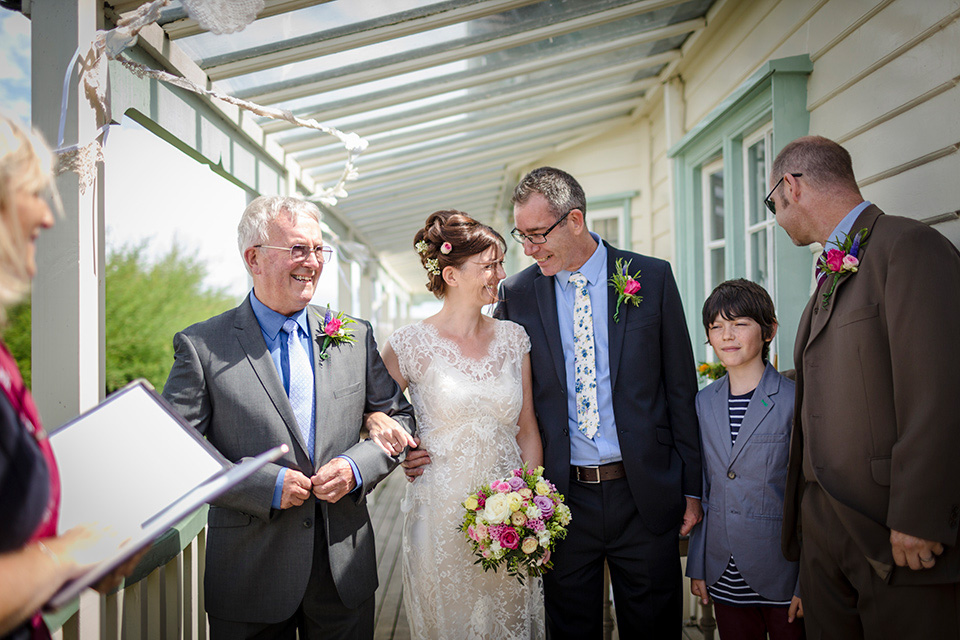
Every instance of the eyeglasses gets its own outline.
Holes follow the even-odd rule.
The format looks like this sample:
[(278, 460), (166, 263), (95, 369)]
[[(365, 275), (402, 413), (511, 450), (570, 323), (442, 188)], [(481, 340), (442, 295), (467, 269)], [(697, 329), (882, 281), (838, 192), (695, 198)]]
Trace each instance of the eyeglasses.
[(526, 235), (521, 232), (516, 228), (513, 229), (510, 234), (516, 242), (522, 244), (526, 241), (529, 241), (533, 244), (542, 244), (546, 242), (546, 236), (566, 218), (571, 212), (577, 209), (572, 209), (561, 217), (543, 233), (539, 233)]
[[(771, 198), (773, 194), (784, 180), (784, 177), (781, 177), (780, 179), (763, 200), (764, 204), (771, 213), (775, 216), (776, 214), (776, 204)], [(804, 174), (800, 173), (790, 173), (794, 177), (800, 177)]]
[(327, 262), (332, 258), (333, 252), (333, 248), (329, 246), (321, 245), (311, 248), (305, 245), (296, 244), (290, 247), (282, 247), (258, 244), (253, 246), (256, 248), (263, 248), (289, 251), (291, 259), (295, 262), (301, 262), (305, 261), (310, 253), (314, 254), (319, 263), (323, 264)]

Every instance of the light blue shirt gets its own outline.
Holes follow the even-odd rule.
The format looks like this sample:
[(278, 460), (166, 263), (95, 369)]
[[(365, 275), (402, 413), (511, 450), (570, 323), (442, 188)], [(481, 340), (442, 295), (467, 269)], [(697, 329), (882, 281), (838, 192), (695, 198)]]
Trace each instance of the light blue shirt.
[(870, 201), (864, 201), (852, 209), (840, 222), (828, 238), (827, 246), (824, 249), (825, 251), (834, 248), (839, 248), (841, 240), (849, 235), (856, 220), (863, 211), (872, 204)]
[[(289, 369), (289, 356), (286, 352), (288, 348), (286, 336), (281, 331), (284, 323), (288, 318), (263, 304), (251, 289), (250, 297), (251, 305), (272, 360), (281, 378), (285, 392), (289, 395), (290, 374)], [(309, 360), (313, 362), (312, 342), (309, 338), (310, 333), (306, 308), (291, 316), (299, 325), (298, 338), (308, 355)], [(281, 468), (278, 472), (271, 506), (276, 509), (280, 509), (283, 481), (286, 468)], [(357, 490), (361, 485), (361, 477), (358, 469), (353, 460), (346, 456), (337, 456), (346, 460), (352, 468), (357, 484)], [(307, 443), (310, 459), (314, 458), (315, 434), (312, 432)], [(313, 404), (316, 406), (316, 397)]]
[(574, 322), (575, 286), (568, 283), (573, 271), (559, 271), (554, 278), (560, 334), (563, 350), (566, 379), (568, 410), (568, 428), (571, 444), (571, 466), (592, 466), (621, 461), (621, 455), (613, 409), (610, 372), (608, 326), (609, 320), (608, 301), (607, 250), (599, 236), (591, 232), (598, 245), (595, 251), (578, 271), (586, 277), (593, 319), (596, 362), (597, 390), (600, 423), (599, 428), (593, 439), (588, 438), (579, 430), (576, 405), (574, 350)]

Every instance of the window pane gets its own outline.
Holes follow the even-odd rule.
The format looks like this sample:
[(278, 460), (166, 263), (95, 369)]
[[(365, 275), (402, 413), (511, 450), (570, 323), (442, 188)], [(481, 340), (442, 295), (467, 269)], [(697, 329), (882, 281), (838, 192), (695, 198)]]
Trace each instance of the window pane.
[(618, 230), (619, 222), (618, 218), (602, 218), (591, 221), (592, 230), (598, 234), (609, 243), (615, 246), (620, 246)]
[(711, 291), (719, 284), (725, 280), (725, 248), (721, 247), (716, 249), (711, 250), (710, 254), (711, 268), (711, 281), (709, 285)]
[(708, 192), (707, 213), (709, 217), (710, 240), (716, 240), (724, 238), (724, 195), (723, 170), (721, 169), (708, 175), (708, 182), (709, 188)]
[(747, 193), (748, 225), (753, 225), (765, 219), (768, 212), (762, 201), (766, 193), (765, 159), (766, 153), (766, 139), (762, 139), (749, 147), (747, 154), (747, 165), (745, 169), (747, 177)]
[(764, 287), (768, 292), (772, 291), (769, 269), (768, 250), (768, 229), (764, 228), (757, 232), (750, 234), (750, 246), (751, 264), (749, 268), (749, 278)]

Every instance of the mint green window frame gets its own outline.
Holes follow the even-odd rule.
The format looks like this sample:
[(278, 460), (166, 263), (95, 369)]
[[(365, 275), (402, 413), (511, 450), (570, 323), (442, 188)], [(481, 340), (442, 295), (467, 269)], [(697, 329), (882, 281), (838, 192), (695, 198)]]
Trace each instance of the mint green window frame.
[[(807, 79), (813, 67), (808, 54), (769, 61), (669, 150), (668, 156), (673, 158), (675, 197), (674, 215), (678, 282), (696, 357), (701, 361), (709, 359), (701, 317), (702, 304), (710, 292), (705, 282), (706, 266), (701, 179), (702, 168), (722, 157), (724, 175), (725, 279), (747, 277), (743, 139), (772, 121), (773, 157), (789, 142), (809, 132), (809, 113), (806, 107)], [(800, 316), (809, 296), (809, 250), (795, 247), (783, 230), (777, 226), (774, 245), (775, 303), (780, 326), (774, 351), (779, 354), (778, 366), (781, 370), (793, 368), (793, 344)]]
[(595, 210), (620, 209), (618, 220), (618, 238), (615, 243), (609, 238), (603, 238), (620, 249), (627, 250), (632, 250), (632, 222), (631, 203), (633, 199), (639, 195), (639, 191), (629, 191), (600, 196), (594, 198), (588, 197), (586, 201), (587, 209), (588, 229), (594, 230), (590, 225), (590, 217)]

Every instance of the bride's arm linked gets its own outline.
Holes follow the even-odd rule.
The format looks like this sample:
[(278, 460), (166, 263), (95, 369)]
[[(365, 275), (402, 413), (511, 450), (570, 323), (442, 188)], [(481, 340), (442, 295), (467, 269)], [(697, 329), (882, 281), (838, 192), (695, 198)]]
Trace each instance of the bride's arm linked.
[(523, 462), (527, 463), (527, 468), (531, 470), (543, 464), (543, 457), (542, 444), (538, 425), (533, 405), (532, 388), (532, 370), (529, 352), (523, 356), (522, 369), (523, 403), (518, 420), (519, 430), (516, 439), (521, 451), (521, 455)]
[[(417, 447), (419, 440), (410, 435), (398, 422), (383, 412), (373, 412), (364, 415), (364, 426), (371, 438), (391, 457), (400, 456), (408, 446), (412, 449)], [(405, 391), (407, 387), (407, 380), (401, 375), (397, 354), (388, 341), (384, 347), (381, 355), (387, 370), (400, 387), (401, 391)]]

